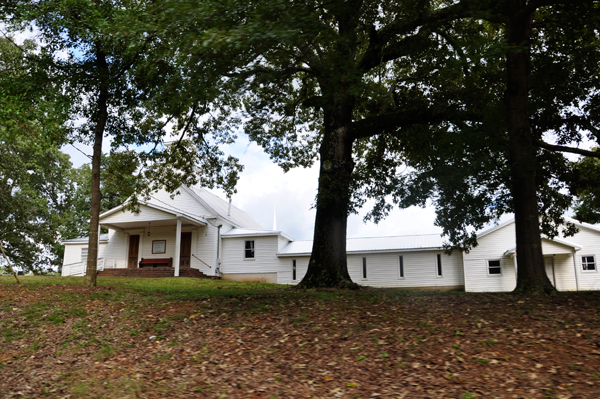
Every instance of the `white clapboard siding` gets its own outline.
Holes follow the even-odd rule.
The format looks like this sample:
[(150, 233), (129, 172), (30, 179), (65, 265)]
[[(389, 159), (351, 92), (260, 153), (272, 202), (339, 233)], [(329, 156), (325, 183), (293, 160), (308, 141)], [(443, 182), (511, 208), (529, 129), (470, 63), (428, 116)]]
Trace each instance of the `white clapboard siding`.
[[(295, 285), (299, 283), (303, 278), (306, 274), (308, 267), (310, 256), (303, 256), (299, 257), (283, 257), (279, 258), (279, 271), (277, 276), (278, 284)], [(294, 259), (296, 262), (296, 280), (293, 280), (293, 263)]]
[[(284, 270), (285, 265), (277, 258), (278, 244), (278, 239), (276, 235), (271, 236), (253, 237), (234, 237), (222, 239), (223, 246), (222, 259), (222, 273), (226, 274), (245, 273), (243, 274), (260, 273), (277, 273)], [(255, 256), (253, 259), (245, 259), (245, 241), (254, 240)]]
[(134, 213), (129, 210), (123, 211), (117, 211), (102, 218), (102, 224), (122, 223), (137, 222), (143, 221), (144, 222), (149, 222), (157, 220), (164, 220), (177, 219), (174, 214), (169, 213), (140, 204), (139, 213)]
[(282, 235), (278, 235), (278, 251), (281, 250), (291, 243), (292, 241)]
[[(498, 228), (494, 231), (488, 234), (478, 238), (478, 246), (474, 248), (467, 254), (463, 254), (464, 271), (465, 281), (465, 290), (475, 292), (488, 292), (511, 291), (516, 287), (516, 280), (514, 264), (514, 258), (503, 255), (508, 251), (515, 248), (515, 236), (514, 223), (509, 223)], [(502, 272), (501, 276), (495, 275), (490, 275), (488, 272), (488, 260), (501, 260)]]
[[(503, 292), (515, 290), (516, 285), (515, 260), (513, 257), (506, 257), (492, 256), (485, 258), (480, 258), (463, 254), (464, 259), (465, 287), (465, 291), (476, 292)], [(488, 260), (500, 260), (501, 268), (501, 275), (494, 274), (490, 275), (488, 271)]]
[[(218, 225), (223, 223), (218, 219), (216, 223), (210, 224), (210, 223), (203, 227), (198, 228), (196, 232), (197, 238), (194, 240), (196, 244), (192, 251), (193, 255), (191, 261), (191, 267), (199, 270), (208, 275), (215, 275), (217, 262), (217, 253), (216, 255), (217, 246), (218, 228), (213, 225), (214, 224)], [(210, 264), (210, 268), (206, 266)]]
[[(600, 273), (598, 272), (600, 257), (600, 232), (594, 229), (586, 227), (585, 225), (578, 225), (579, 231), (574, 237), (568, 237), (569, 241), (577, 244), (581, 249), (577, 251), (575, 260), (577, 271), (577, 275), (579, 282), (579, 290), (600, 290)], [(582, 271), (582, 256), (594, 256), (596, 261), (596, 271)]]
[[(551, 256), (545, 257), (545, 260), (551, 264), (554, 262), (554, 277), (556, 282), (555, 287), (560, 291), (573, 291), (577, 289), (577, 286), (575, 278), (575, 267), (572, 254), (558, 254)], [(552, 282), (555, 282), (550, 273), (549, 277)]]
[(152, 198), (148, 202), (156, 205), (160, 207), (171, 207), (175, 211), (179, 210), (188, 214), (194, 215), (201, 218), (213, 215), (211, 211), (202, 204), (197, 201), (193, 196), (184, 189), (180, 189), (179, 194), (175, 195), (173, 199), (171, 199), (171, 194), (164, 189), (152, 194)]
[(75, 244), (65, 244), (65, 250), (64, 254), (63, 263), (65, 265), (77, 263), (82, 261), (81, 254), (81, 249), (88, 247), (88, 243), (79, 243)]
[[(70, 243), (65, 245), (65, 249), (63, 261), (63, 265), (67, 265), (81, 262), (86, 260), (81, 258), (81, 250), (88, 247), (88, 243), (78, 243), (74, 244)], [(98, 250), (98, 257), (100, 258), (105, 257), (106, 249), (108, 245), (106, 242), (100, 242)]]
[[(176, 226), (166, 226), (162, 227), (150, 228), (151, 235), (147, 237), (147, 233), (141, 235), (140, 248), (141, 249), (139, 258), (175, 258), (176, 240)], [(182, 226), (181, 233), (191, 232), (191, 253), (203, 260), (214, 268), (210, 258), (204, 259), (199, 256), (199, 252), (200, 242), (205, 240), (204, 234), (205, 227), (203, 226), (198, 228), (190, 226)], [(152, 254), (152, 242), (157, 240), (165, 240), (165, 253), (161, 254)], [(190, 266), (197, 269), (199, 261), (192, 257)], [(208, 268), (204, 267), (203, 271)]]
[(125, 232), (109, 229), (108, 236), (108, 243), (101, 245), (99, 253), (99, 256), (107, 259), (114, 259), (115, 263), (115, 268), (127, 268), (127, 244), (128, 236)]
[[(292, 258), (288, 258), (283, 257), (279, 259), (279, 270), (277, 276), (277, 280), (278, 284), (294, 285), (301, 281), (306, 273), (310, 257), (294, 258), (296, 261), (296, 280), (292, 280), (293, 274), (292, 270), (293, 266), (293, 262)], [(278, 237), (278, 252), (282, 250), (292, 242), (280, 234)]]
[(573, 252), (573, 248), (561, 243), (556, 242), (542, 237), (542, 251), (545, 256), (551, 255), (562, 254), (570, 254)]
[[(494, 291), (512, 291), (516, 286), (516, 280), (514, 252), (516, 244), (514, 222), (506, 224), (479, 238), (479, 246), (475, 248), (468, 254), (464, 254), (465, 286), (466, 291), (477, 291), (481, 292)], [(577, 283), (575, 273), (576, 268), (580, 290), (600, 289), (600, 274), (596, 271), (587, 272), (582, 270), (581, 263), (581, 256), (600, 256), (600, 234), (598, 230), (577, 224), (580, 230), (575, 236), (566, 238), (568, 242), (582, 248), (575, 253), (575, 259), (573, 259), (573, 253), (576, 249), (571, 246), (544, 238), (542, 240), (542, 248), (545, 259), (547, 271), (551, 281), (556, 283), (556, 288), (562, 291), (577, 290)], [(502, 259), (502, 276), (488, 275), (487, 260)], [(503, 256), (508, 251), (512, 251), (511, 255)], [(552, 261), (554, 265), (554, 275), (552, 275)]]
[[(421, 287), (426, 288), (463, 287), (462, 254), (455, 251), (450, 256), (440, 251), (421, 251), (419, 252), (387, 253), (353, 254), (348, 255), (348, 271), (353, 281), (361, 285), (376, 287), (405, 287), (416, 288)], [(442, 277), (437, 277), (437, 254), (441, 254), (442, 268)], [(403, 256), (404, 278), (400, 277), (399, 256)], [(367, 272), (367, 277), (363, 279), (363, 258), (366, 258)]]
[[(140, 238), (140, 258), (167, 258), (175, 256), (176, 232), (176, 226), (166, 226), (164, 227), (154, 227), (150, 229), (150, 237), (143, 233)], [(152, 254), (152, 242), (157, 240), (164, 240), (166, 245), (165, 246), (166, 252), (163, 254)]]

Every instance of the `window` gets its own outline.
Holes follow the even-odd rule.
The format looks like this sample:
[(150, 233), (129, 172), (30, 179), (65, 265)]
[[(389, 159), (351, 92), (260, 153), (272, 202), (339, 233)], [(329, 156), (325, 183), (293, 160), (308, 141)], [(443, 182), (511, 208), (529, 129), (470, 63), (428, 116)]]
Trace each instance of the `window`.
[(254, 259), (255, 257), (255, 249), (254, 240), (250, 240), (252, 241), (245, 241), (245, 258), (248, 259)]
[(84, 247), (86, 248), (81, 248), (81, 262), (83, 263), (87, 262), (88, 254), (88, 247)]
[(437, 254), (437, 275), (438, 277), (442, 277), (442, 263), (441, 254)]
[(292, 271), (292, 280), (294, 280), (294, 282), (297, 278), (297, 272), (296, 265), (297, 267), (296, 260), (293, 260)]
[(488, 275), (492, 276), (497, 275), (502, 275), (502, 270), (501, 261), (499, 260), (488, 260)]
[(367, 277), (367, 261), (366, 257), (363, 257), (362, 260), (363, 278), (364, 279), (368, 278)]
[(399, 278), (404, 278), (404, 270), (403, 257), (401, 254), (399, 257)]
[(585, 271), (596, 271), (595, 256), (582, 256), (582, 270)]

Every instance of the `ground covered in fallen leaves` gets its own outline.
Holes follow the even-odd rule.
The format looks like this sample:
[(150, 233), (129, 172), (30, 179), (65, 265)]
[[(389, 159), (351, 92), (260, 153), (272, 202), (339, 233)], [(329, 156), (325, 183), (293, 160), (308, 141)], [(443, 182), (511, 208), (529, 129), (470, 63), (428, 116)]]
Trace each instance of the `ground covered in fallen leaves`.
[(600, 394), (600, 293), (565, 293), (550, 297), (526, 297), (509, 294), (479, 294), (416, 292), (396, 290), (343, 290), (301, 291), (271, 286), (185, 279), (165, 279), (167, 286), (130, 279), (99, 279), (99, 289), (84, 289), (75, 278), (26, 278), (20, 287), (6, 278), (0, 278), (0, 397), (7, 398), (204, 398), (344, 398), (363, 397), (452, 398), (597, 398)]

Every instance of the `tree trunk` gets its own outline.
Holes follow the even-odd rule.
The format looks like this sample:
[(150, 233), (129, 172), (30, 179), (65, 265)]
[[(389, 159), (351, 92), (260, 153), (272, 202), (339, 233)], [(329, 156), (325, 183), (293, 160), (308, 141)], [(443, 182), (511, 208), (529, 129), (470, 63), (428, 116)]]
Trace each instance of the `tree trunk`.
[(327, 287), (344, 287), (353, 284), (348, 272), (346, 254), (346, 235), (350, 196), (350, 187), (354, 163), (352, 157), (352, 146), (353, 142), (348, 129), (353, 109), (352, 100), (346, 99), (332, 106), (329, 111), (325, 111), (324, 125), (325, 132), (320, 149), (320, 170), (313, 247), (307, 273), (298, 286), (304, 288)]
[(513, 204), (515, 216), (516, 242), (518, 267), (516, 292), (525, 293), (552, 293), (556, 291), (549, 280), (545, 272), (539, 224), (537, 201), (536, 168), (537, 170), (536, 152), (531, 135), (528, 107), (528, 90), (530, 67), (530, 28), (531, 14), (522, 12), (525, 5), (525, 0), (510, 0), (511, 11), (507, 28), (507, 42), (509, 49), (506, 57), (507, 75), (507, 87), (505, 95), (509, 141), (509, 159), (511, 171)]
[(91, 208), (88, 249), (88, 255), (85, 279), (84, 284), (89, 287), (96, 287), (97, 283), (97, 267), (99, 236), (99, 220), (101, 196), (100, 187), (100, 172), (103, 136), (108, 116), (108, 68), (104, 52), (97, 50), (97, 65), (102, 72), (101, 85), (97, 102), (97, 115), (96, 125), (94, 129), (94, 141), (92, 161), (92, 169)]

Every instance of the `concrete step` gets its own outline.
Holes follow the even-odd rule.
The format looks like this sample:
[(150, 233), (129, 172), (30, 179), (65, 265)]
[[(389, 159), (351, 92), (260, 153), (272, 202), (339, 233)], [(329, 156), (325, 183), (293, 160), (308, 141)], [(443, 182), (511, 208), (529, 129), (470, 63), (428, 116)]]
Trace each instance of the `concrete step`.
[(170, 277), (174, 277), (174, 268), (164, 267), (158, 267), (154, 268), (149, 268), (127, 269), (106, 269), (97, 273), (99, 277), (144, 277), (149, 278)]
[[(139, 277), (150, 278), (173, 277), (175, 271), (173, 267), (145, 267), (147, 268), (125, 269), (107, 269), (98, 272), (98, 277)], [(196, 269), (188, 268), (182, 268), (180, 271), (180, 277), (214, 279), (221, 279), (218, 277), (208, 276)]]

